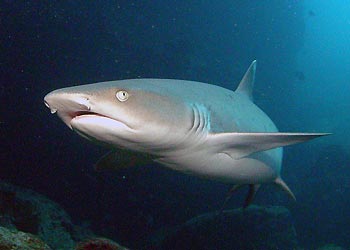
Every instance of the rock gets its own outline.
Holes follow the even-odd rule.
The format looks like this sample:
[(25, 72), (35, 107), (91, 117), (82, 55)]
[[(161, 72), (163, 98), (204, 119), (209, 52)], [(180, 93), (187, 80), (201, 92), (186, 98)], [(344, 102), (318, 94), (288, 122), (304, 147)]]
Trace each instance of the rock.
[(226, 250), (257, 250), (275, 250), (273, 249), (293, 250), (298, 248), (297, 236), (290, 213), (286, 208), (274, 206), (266, 207), (251, 206), (246, 209), (238, 209), (225, 211), (221, 214), (215, 213), (210, 213), (201, 215), (192, 219), (180, 226), (167, 236), (153, 248), (168, 250), (184, 250), (188, 249), (195, 250), (211, 250), (215, 249)]
[(51, 248), (45, 243), (40, 239), (38, 237), (28, 233), (21, 232), (16, 230), (12, 230), (2, 227), (0, 227), (0, 249), (3, 250), (50, 250)]
[(23, 232), (37, 235), (53, 249), (58, 250), (70, 250), (74, 249), (76, 242), (89, 237), (94, 237), (93, 233), (87, 229), (74, 225), (69, 216), (58, 204), (32, 191), (19, 188), (6, 183), (0, 182), (0, 226), (12, 229), (16, 229)]
[(128, 250), (128, 249), (108, 239), (102, 238), (94, 238), (92, 239), (86, 240), (77, 244), (76, 249), (77, 250)]

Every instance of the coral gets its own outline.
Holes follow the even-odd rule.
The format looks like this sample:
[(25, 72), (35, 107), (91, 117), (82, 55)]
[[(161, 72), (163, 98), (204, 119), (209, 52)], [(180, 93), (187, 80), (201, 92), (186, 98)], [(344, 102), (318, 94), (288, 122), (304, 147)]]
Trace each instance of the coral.
[(18, 198), (15, 191), (11, 190), (0, 190), (0, 204), (1, 224), (5, 223), (6, 220), (8, 226), (12, 225), (17, 229), (21, 231), (28, 232), (34, 234), (38, 234), (39, 223), (39, 219), (31, 202), (26, 200), (22, 200)]
[(0, 227), (0, 249), (3, 250), (48, 250), (52, 249), (41, 240), (38, 237), (28, 233), (20, 232), (16, 230), (10, 230), (3, 227)]
[(89, 237), (94, 237), (93, 233), (86, 229), (77, 226), (73, 224), (68, 214), (56, 203), (32, 191), (19, 188), (7, 183), (0, 182), (0, 226), (12, 229), (16, 229), (28, 233), (37, 235), (47, 243), (51, 247), (56, 250), (73, 250), (76, 242)]
[(78, 244), (77, 243), (76, 250), (128, 250), (127, 248), (123, 247), (116, 243), (110, 240), (103, 238), (96, 238), (92, 239), (86, 240)]

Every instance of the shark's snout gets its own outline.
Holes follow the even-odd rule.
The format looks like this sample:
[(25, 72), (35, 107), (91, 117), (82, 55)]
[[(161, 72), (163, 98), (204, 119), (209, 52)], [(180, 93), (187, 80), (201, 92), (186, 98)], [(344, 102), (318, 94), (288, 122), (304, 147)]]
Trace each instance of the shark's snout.
[(90, 113), (91, 105), (89, 101), (89, 97), (85, 95), (74, 93), (69, 93), (58, 91), (54, 91), (47, 94), (44, 98), (44, 103), (50, 110), (52, 114), (57, 113), (58, 116), (63, 120), (65, 124), (71, 128), (71, 120), (80, 115)]
[(53, 108), (51, 107), (53, 106), (49, 104), (53, 102), (49, 100), (52, 98), (50, 98), (51, 94), (47, 94), (44, 98), (44, 103), (46, 107), (50, 109), (51, 113), (53, 114), (57, 112), (57, 109)]
[(91, 105), (88, 96), (80, 94), (68, 93), (62, 93), (54, 91), (45, 96), (44, 98), (44, 102), (46, 106), (50, 109), (52, 113), (55, 113), (56, 111), (61, 112), (71, 112), (90, 111), (91, 109)]

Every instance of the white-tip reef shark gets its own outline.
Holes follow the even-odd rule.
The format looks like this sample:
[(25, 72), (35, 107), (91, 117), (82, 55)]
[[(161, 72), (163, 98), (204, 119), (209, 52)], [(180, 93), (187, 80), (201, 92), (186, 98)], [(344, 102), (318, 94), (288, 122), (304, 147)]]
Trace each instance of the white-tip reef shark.
[(245, 185), (249, 185), (249, 192), (244, 205), (248, 206), (261, 184), (275, 183), (284, 189), (294, 199), (294, 195), (280, 176), (282, 160), (282, 147), (307, 141), (328, 134), (324, 133), (280, 133), (269, 117), (258, 107), (253, 102), (252, 92), (255, 79), (256, 61), (253, 61), (236, 90), (232, 91), (215, 85), (191, 81), (164, 79), (135, 79), (112, 81), (76, 86), (55, 90), (45, 96), (44, 101), (47, 107), (61, 118), (66, 125), (86, 139), (109, 147), (113, 149), (97, 163), (97, 169), (113, 169), (144, 165), (154, 162), (178, 171), (235, 185), (231, 191)]

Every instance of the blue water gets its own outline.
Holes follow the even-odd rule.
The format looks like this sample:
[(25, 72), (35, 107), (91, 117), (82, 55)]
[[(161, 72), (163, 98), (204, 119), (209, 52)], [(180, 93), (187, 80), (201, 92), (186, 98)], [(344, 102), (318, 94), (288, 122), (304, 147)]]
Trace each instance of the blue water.
[[(96, 173), (92, 166), (105, 151), (75, 135), (57, 118), (51, 115), (43, 103), (43, 96), (51, 90), (71, 85), (117, 79), (151, 77), (184, 79), (207, 82), (234, 89), (252, 60), (258, 59), (257, 79), (254, 93), (255, 101), (275, 122), (281, 131), (304, 132), (330, 132), (335, 134), (327, 138), (285, 149), (282, 175), (299, 200), (295, 204), (273, 187), (262, 187), (254, 203), (262, 205), (283, 205), (292, 211), (301, 246), (313, 248), (332, 242), (350, 249), (350, 198), (350, 130), (350, 3), (345, 0), (326, 1), (322, 0), (217, 1), (118, 1), (106, 0), (89, 2), (81, 1), (2, 1), (0, 5), (1, 25), (0, 84), (1, 179), (39, 192), (60, 203), (78, 221), (89, 221), (96, 230), (129, 246), (139, 246), (143, 239), (139, 235), (182, 222), (198, 214), (218, 209), (225, 197), (227, 186), (178, 174), (156, 167), (126, 170), (119, 173)], [(233, 208), (241, 206), (243, 194), (238, 193), (228, 205)], [(119, 228), (114, 235), (110, 234), (112, 227)]]

